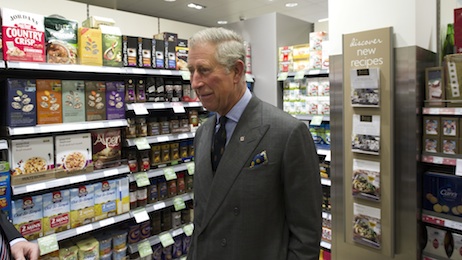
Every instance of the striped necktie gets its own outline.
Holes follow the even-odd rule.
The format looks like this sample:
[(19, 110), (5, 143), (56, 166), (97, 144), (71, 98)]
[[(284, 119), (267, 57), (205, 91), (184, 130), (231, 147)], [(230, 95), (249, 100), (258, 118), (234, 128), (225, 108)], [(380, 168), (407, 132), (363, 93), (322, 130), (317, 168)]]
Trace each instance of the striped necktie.
[(213, 141), (212, 152), (212, 166), (213, 172), (215, 172), (217, 168), (225, 149), (226, 141), (226, 129), (225, 125), (227, 121), (227, 117), (223, 116), (221, 116), (219, 122), (220, 126), (217, 132), (215, 133)]

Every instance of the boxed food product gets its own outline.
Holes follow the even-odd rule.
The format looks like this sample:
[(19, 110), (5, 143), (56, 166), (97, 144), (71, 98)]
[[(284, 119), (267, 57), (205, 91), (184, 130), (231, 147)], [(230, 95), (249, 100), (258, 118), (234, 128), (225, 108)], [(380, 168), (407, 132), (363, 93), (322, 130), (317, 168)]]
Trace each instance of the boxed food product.
[(140, 37), (138, 37), (137, 42), (138, 40), (137, 53), (138, 59), (137, 66), (143, 68), (151, 68), (152, 66), (152, 60), (151, 62), (152, 56), (151, 52), (152, 50), (152, 39)]
[(124, 67), (137, 67), (138, 55), (137, 49), (138, 47), (138, 37), (123, 35), (122, 38), (122, 62)]
[(462, 177), (454, 175), (448, 174), (429, 172), (425, 172), (423, 176), (423, 191), (422, 189), (423, 199), (422, 208), (429, 211), (461, 217), (462, 215)]
[(86, 121), (91, 121), (106, 120), (106, 86), (105, 82), (101, 81), (85, 81), (86, 105)]
[(135, 91), (136, 97), (136, 102), (138, 103), (147, 101), (146, 100), (146, 89), (145, 80), (143, 79), (138, 79), (136, 82), (136, 87)]
[(293, 61), (293, 57), (292, 46), (282, 46), (284, 47), (279, 47), (279, 53), (278, 58), (279, 56), (279, 62), (291, 62)]
[(310, 51), (309, 65), (308, 69), (321, 69), (322, 67), (322, 51), (318, 50), (312, 50), (314, 51)]
[(125, 119), (125, 85), (123, 81), (117, 81), (115, 82), (106, 82), (106, 120), (117, 119)]
[(189, 49), (188, 47), (178, 46), (176, 48), (177, 67), (178, 70), (188, 70), (187, 65), (188, 55)]
[(101, 130), (97, 130), (91, 131), (93, 148), (92, 147), (93, 155), (93, 161), (95, 169), (97, 169), (120, 166), (121, 162), (121, 129), (103, 129)]
[(433, 136), (437, 137), (440, 136), (441, 128), (441, 121), (440, 117), (436, 116), (424, 116), (423, 121), (424, 119), (424, 130), (423, 134), (427, 136)]
[(87, 237), (85, 238), (77, 241), (76, 244), (79, 250), (78, 252), (79, 260), (92, 259), (100, 259), (99, 256), (99, 242), (93, 237)]
[(45, 41), (44, 16), (42, 15), (25, 12), (1, 7), (2, 38), (3, 56), (4, 60), (11, 61), (46, 62), (45, 53)]
[(10, 162), (12, 178), (11, 182), (14, 185), (54, 178), (54, 152), (53, 137), (42, 137), (23, 139), (10, 140)]
[(433, 153), (437, 153), (441, 151), (440, 146), (440, 142), (438, 137), (426, 136), (423, 139), (423, 151), (426, 152)]
[(444, 74), (442, 78), (444, 79), (445, 95), (447, 102), (448, 100), (447, 107), (460, 107), (462, 104), (462, 95), (461, 93), (462, 89), (459, 82), (462, 82), (462, 54), (458, 53), (459, 54), (446, 55), (443, 62), (444, 70)]
[(78, 187), (70, 189), (71, 206), (70, 208), (71, 224), (71, 228), (75, 228), (93, 222), (95, 214), (94, 205), (94, 187), (93, 183), (88, 185), (81, 185)]
[(459, 136), (459, 118), (453, 117), (442, 117), (441, 120), (441, 128), (442, 126), (441, 132), (443, 137), (451, 137), (458, 138)]
[(117, 197), (116, 201), (117, 205), (117, 213), (118, 215), (129, 211), (130, 209), (130, 205), (129, 186), (129, 182), (130, 182), (128, 177), (122, 177), (124, 178), (117, 179)]
[(12, 201), (12, 223), (21, 234), (25, 238), (29, 240), (33, 240), (43, 236), (43, 232), (42, 219), (43, 216), (42, 209), (43, 206), (42, 195), (37, 195), (35, 196), (28, 196)]
[(9, 163), (5, 161), (0, 161), (0, 210), (6, 212), (9, 216), (11, 212), (11, 187), (10, 174), (10, 170)]
[(447, 237), (451, 235), (448, 231), (428, 226), (425, 227), (427, 232), (426, 237), (427, 238), (425, 246), (423, 250), (423, 252), (429, 253), (436, 256), (444, 257), (448, 257), (446, 250), (445, 241), (449, 241)]
[(5, 84), (1, 89), (2, 94), (7, 98), (6, 102), (1, 103), (4, 113), (2, 113), (2, 124), (6, 126), (14, 127), (35, 126), (37, 122), (36, 119), (37, 115), (36, 104), (36, 84), (35, 80), (21, 79), (6, 79), (4, 83)]
[(442, 137), (441, 144), (442, 145), (441, 152), (445, 154), (452, 154), (454, 155), (459, 153), (459, 148), (460, 150), (459, 143), (459, 139), (457, 138), (446, 137)]
[(37, 124), (53, 124), (62, 123), (62, 89), (61, 80), (41, 79), (37, 79), (36, 82), (37, 89), (36, 94), (37, 104)]
[(59, 177), (65, 177), (71, 174), (78, 174), (87, 172), (91, 172), (93, 170), (92, 163), (92, 148), (91, 133), (84, 133), (80, 134), (60, 135), (55, 137), (56, 169), (61, 170), (55, 174)]
[(462, 260), (462, 234), (452, 233), (453, 241), (453, 252), (451, 256), (450, 255), (450, 259), (455, 260)]
[(122, 65), (122, 34), (120, 28), (112, 26), (100, 25), (100, 27), (102, 34), (102, 44), (103, 66), (119, 67), (123, 66)]
[(83, 122), (86, 120), (85, 107), (85, 85), (84, 81), (78, 80), (62, 80), (62, 97), (63, 101), (62, 107), (63, 119), (63, 123), (78, 122)]
[(176, 54), (175, 49), (177, 45), (177, 43), (178, 35), (174, 33), (164, 32), (154, 35), (154, 38), (159, 40), (163, 40), (164, 42), (164, 53), (165, 69), (176, 69)]
[(74, 260), (78, 259), (78, 248), (75, 244), (70, 241), (67, 241), (60, 244), (59, 254), (59, 258), (62, 260)]
[(444, 76), (444, 71), (443, 67), (433, 67), (425, 69), (425, 107), (444, 107), (447, 105), (444, 103), (445, 97), (445, 90), (444, 83), (445, 85)]
[(95, 199), (95, 221), (96, 221), (117, 215), (117, 205), (116, 207), (118, 189), (116, 180), (106, 180), (104, 181), (98, 182), (94, 184)]
[(155, 39), (153, 39), (152, 42), (152, 68), (161, 69), (165, 68), (164, 54), (165, 50), (165, 44), (163, 40)]
[(46, 55), (47, 61), (48, 63), (71, 64), (77, 64), (77, 43), (78, 23), (77, 21), (65, 19), (57, 17), (49, 16), (44, 18), (45, 27)]
[(327, 33), (322, 31), (318, 31), (320, 32), (311, 32), (309, 35), (309, 44), (310, 50), (322, 50), (322, 44), (327, 38)]
[(47, 235), (55, 233), (64, 231), (70, 229), (70, 190), (59, 190), (43, 194), (43, 229), (44, 235)]
[(81, 27), (78, 30), (78, 56), (79, 64), (85, 65), (102, 66), (103, 63), (102, 58), (103, 57), (102, 52), (102, 33), (100, 29), (97, 29)]

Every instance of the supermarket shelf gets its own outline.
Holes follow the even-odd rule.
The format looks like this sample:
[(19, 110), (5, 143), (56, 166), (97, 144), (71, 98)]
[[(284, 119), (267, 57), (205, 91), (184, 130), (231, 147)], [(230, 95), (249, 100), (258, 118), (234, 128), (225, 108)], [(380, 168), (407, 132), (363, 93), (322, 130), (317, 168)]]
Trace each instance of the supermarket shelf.
[(138, 106), (143, 106), (144, 108), (148, 110), (165, 109), (174, 109), (178, 107), (188, 108), (189, 107), (200, 107), (202, 106), (201, 102), (147, 102), (145, 103), (130, 103), (126, 104), (126, 109), (130, 111), (131, 110), (135, 110), (135, 106), (140, 105)]
[(443, 107), (439, 108), (435, 107), (429, 108), (430, 107), (426, 107), (422, 109), (422, 114), (427, 115), (462, 115), (462, 107), (452, 107), (454, 108), (448, 107)]
[[(329, 74), (329, 70), (327, 69), (310, 69), (312, 70), (307, 70), (304, 72), (304, 76), (326, 76)], [(293, 77), (299, 73), (297, 72), (288, 72), (287, 75), (287, 77)], [(278, 73), (278, 78), (280, 78), (283, 73)]]
[[(147, 171), (148, 178), (152, 178), (164, 175), (164, 169), (166, 168), (162, 168), (158, 169), (155, 169)], [(188, 165), (184, 163), (178, 165), (172, 166), (175, 172), (178, 172), (183, 171), (188, 169), (187, 166)], [(129, 178), (130, 178), (130, 182), (134, 182), (135, 180), (134, 176), (132, 173)]]
[(104, 128), (119, 127), (124, 127), (128, 125), (126, 119), (119, 119), (117, 120), (107, 120), (97, 121), (75, 122), (71, 123), (51, 124), (39, 125), (28, 127), (7, 127), (6, 130), (8, 136), (13, 136), (35, 134), (52, 133), (63, 132), (67, 132), (81, 130), (87, 130)]
[(332, 220), (332, 216), (331, 213), (326, 212), (322, 212), (322, 218), (325, 219)]
[(321, 247), (329, 250), (331, 249), (331, 244), (327, 242), (323, 241), (321, 241)]
[(44, 190), (77, 183), (115, 176), (126, 173), (129, 173), (129, 169), (127, 165), (112, 168), (99, 170), (95, 170), (94, 172), (62, 178), (46, 181), (42, 181), (37, 183), (33, 183), (25, 185), (18, 185), (12, 186), (12, 191), (13, 195), (18, 195), (33, 192)]
[(438, 213), (426, 210), (422, 210), (422, 222), (433, 224), (438, 226), (445, 227), (453, 229), (460, 231), (462, 231), (462, 218), (449, 215), (445, 214)]
[[(189, 132), (185, 133), (180, 133), (163, 135), (142, 137), (146, 139), (149, 144), (167, 142), (194, 138), (195, 134), (195, 132)], [(130, 147), (131, 146), (136, 146), (136, 140), (139, 138), (134, 138), (130, 139), (126, 139), (126, 145)]]
[(6, 69), (18, 69), (35, 70), (52, 71), (75, 72), (89, 73), (120, 74), (133, 74), (150, 75), (173, 76), (182, 76), (183, 71), (173, 70), (145, 69), (141, 68), (119, 67), (93, 66), (73, 64), (51, 64), (45, 63), (23, 62), (6, 62)]
[(439, 156), (437, 155), (429, 155), (427, 152), (426, 154), (422, 154), (421, 159), (422, 162), (428, 163), (439, 164), (443, 165), (456, 166), (458, 160), (462, 159), (462, 158), (449, 157), (448, 155)]
[(296, 118), (300, 120), (307, 121), (309, 121), (313, 119), (313, 117), (318, 116), (322, 116), (322, 121), (330, 121), (330, 115), (306, 115), (301, 114), (297, 115), (292, 115)]
[[(182, 225), (181, 227), (169, 230), (170, 231), (162, 232), (161, 234), (149, 237), (147, 240), (148, 240), (151, 246), (161, 243), (159, 236), (168, 232), (173, 238), (182, 234), (184, 234), (183, 227), (186, 225)], [(138, 245), (139, 243), (135, 243), (133, 244), (129, 244), (128, 247), (128, 252), (131, 254), (138, 252)], [(143, 242), (146, 240), (142, 240), (144, 241), (140, 241), (140, 243)]]
[[(78, 235), (90, 232), (111, 225), (125, 221), (134, 217), (133, 211), (131, 211), (126, 213), (102, 220), (89, 224), (72, 229), (66, 231), (60, 232), (56, 234), (57, 241), (61, 241), (70, 238), (74, 237)], [(191, 200), (193, 196), (192, 193), (188, 193), (164, 200), (165, 201), (154, 203), (156, 204), (150, 204), (146, 206), (146, 211), (149, 212), (162, 209), (173, 205), (174, 199), (179, 197), (183, 199), (184, 201)]]

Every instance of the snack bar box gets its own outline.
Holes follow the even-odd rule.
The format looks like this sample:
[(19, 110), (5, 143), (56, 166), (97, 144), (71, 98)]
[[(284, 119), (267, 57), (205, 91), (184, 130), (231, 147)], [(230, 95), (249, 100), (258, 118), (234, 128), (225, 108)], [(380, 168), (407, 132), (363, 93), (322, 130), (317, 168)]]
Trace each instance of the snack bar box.
[(423, 187), (422, 194), (423, 194), (422, 209), (430, 211), (460, 217), (462, 217), (462, 177), (454, 175), (448, 174), (429, 172), (423, 174)]

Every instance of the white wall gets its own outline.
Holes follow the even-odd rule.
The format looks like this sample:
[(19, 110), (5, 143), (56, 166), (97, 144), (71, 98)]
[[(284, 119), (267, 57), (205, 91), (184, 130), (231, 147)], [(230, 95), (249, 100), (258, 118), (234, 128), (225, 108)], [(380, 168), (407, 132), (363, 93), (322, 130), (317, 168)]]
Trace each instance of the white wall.
[[(205, 28), (205, 27), (153, 17), (105, 8), (90, 6), (88, 12), (90, 16), (101, 16), (111, 18), (115, 20), (116, 26), (120, 27), (123, 34), (134, 36), (138, 36), (150, 38), (155, 34), (162, 32), (170, 32), (177, 33), (179, 38), (187, 39), (193, 34), (198, 31)], [(0, 0), (0, 7), (4, 7), (43, 15), (47, 16), (53, 14), (58, 14), (67, 18), (78, 21), (80, 25), (87, 17), (87, 5), (85, 4), (64, 0)]]
[[(342, 54), (342, 35), (345, 34), (369, 30), (387, 27), (392, 27), (395, 34), (395, 47), (413, 46), (416, 45), (436, 51), (436, 39), (435, 35), (436, 27), (436, 10), (432, 10), (436, 4), (436, 0), (389, 0), (385, 1), (371, 0), (329, 0), (328, 4), (329, 14), (329, 37), (331, 45), (331, 55)], [(440, 0), (443, 2), (448, 0)]]

